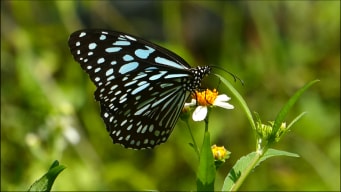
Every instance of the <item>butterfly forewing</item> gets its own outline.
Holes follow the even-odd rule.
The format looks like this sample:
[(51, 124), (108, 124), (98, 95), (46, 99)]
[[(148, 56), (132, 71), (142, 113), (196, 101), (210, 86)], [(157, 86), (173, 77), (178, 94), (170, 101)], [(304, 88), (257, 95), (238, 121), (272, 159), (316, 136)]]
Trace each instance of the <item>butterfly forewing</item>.
[(173, 129), (186, 99), (191, 91), (200, 85), (201, 80), (205, 74), (209, 73), (209, 67), (191, 69), (189, 65), (180, 57), (168, 50), (142, 39), (124, 33), (105, 30), (82, 30), (74, 33), (70, 36), (69, 43), (70, 49), (75, 59), (88, 74), (96, 86), (95, 96), (96, 100), (100, 102), (101, 110), (101, 115), (112, 138), (114, 143), (118, 143), (128, 148), (140, 149), (147, 148), (152, 148), (156, 145), (166, 141)]

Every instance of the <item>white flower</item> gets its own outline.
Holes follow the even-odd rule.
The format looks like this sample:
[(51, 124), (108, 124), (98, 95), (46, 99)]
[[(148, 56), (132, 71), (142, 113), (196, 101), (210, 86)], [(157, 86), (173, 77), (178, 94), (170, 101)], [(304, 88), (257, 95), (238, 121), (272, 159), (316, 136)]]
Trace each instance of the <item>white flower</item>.
[(192, 97), (192, 99), (190, 103), (185, 103), (185, 107), (192, 106), (197, 106), (193, 113), (192, 118), (195, 121), (200, 121), (204, 120), (207, 114), (209, 105), (210, 106), (216, 106), (221, 107), (227, 109), (232, 109), (235, 107), (234, 106), (226, 102), (231, 99), (231, 98), (224, 94), (218, 95), (218, 93), (215, 89), (212, 91), (207, 89), (206, 91), (200, 92), (196, 92)]

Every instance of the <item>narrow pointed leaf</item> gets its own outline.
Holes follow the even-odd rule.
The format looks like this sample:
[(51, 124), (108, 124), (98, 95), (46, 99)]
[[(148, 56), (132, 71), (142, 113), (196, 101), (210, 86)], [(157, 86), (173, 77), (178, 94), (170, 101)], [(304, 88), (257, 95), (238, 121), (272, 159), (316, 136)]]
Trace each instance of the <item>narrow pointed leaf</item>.
[(255, 131), (256, 127), (254, 121), (252, 117), (252, 115), (246, 103), (246, 102), (236, 89), (233, 86), (230, 82), (218, 74), (213, 74), (218, 77), (225, 86), (227, 86), (227, 87), (234, 96), (237, 101), (239, 102), (247, 117), (250, 123), (250, 124)]
[(30, 187), (28, 191), (42, 191), (46, 192), (50, 191), (55, 180), (59, 173), (65, 169), (65, 166), (61, 165), (59, 165), (59, 163), (57, 160), (53, 162), (49, 169), (47, 173), (45, 174), (39, 179), (33, 183)]
[(272, 133), (273, 133), (273, 141), (275, 140), (277, 132), (285, 118), (287, 114), (292, 107), (304, 92), (310, 87), (314, 84), (318, 82), (320, 80), (315, 80), (308, 83), (297, 91), (289, 100), (283, 107), (279, 113), (278, 114), (275, 120)]
[(204, 140), (200, 156), (199, 166), (197, 174), (197, 190), (200, 191), (214, 191), (214, 185), (216, 170), (214, 162), (214, 158), (212, 153), (210, 141), (210, 136), (209, 132), (206, 132), (204, 136)]

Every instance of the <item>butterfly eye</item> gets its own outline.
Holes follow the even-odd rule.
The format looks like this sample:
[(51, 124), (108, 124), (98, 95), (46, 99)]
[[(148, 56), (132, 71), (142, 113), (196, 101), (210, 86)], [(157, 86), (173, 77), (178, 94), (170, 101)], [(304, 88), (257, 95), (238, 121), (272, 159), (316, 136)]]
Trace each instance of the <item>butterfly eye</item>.
[(120, 144), (127, 148), (139, 149), (152, 148), (157, 145), (166, 141), (171, 133), (178, 119), (185, 102), (191, 92), (193, 92), (200, 86), (202, 78), (211, 71), (208, 66), (202, 67), (192, 68), (181, 57), (166, 49), (140, 38), (124, 33), (114, 31), (102, 30), (81, 30), (73, 33), (70, 37), (68, 43), (72, 54), (74, 58), (86, 72), (97, 88), (95, 92), (95, 99), (100, 102), (101, 112), (101, 116), (114, 143)]

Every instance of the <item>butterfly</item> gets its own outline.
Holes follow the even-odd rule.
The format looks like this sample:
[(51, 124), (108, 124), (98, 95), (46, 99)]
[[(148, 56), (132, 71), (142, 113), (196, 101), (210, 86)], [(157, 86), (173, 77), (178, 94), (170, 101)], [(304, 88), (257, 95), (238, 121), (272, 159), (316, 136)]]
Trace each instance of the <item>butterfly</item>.
[(87, 29), (77, 31), (71, 34), (68, 43), (71, 52), (74, 58), (88, 75), (96, 87), (95, 94), (95, 99), (99, 102), (101, 110), (101, 116), (114, 143), (121, 144), (126, 148), (139, 149), (149, 149), (167, 141), (178, 119), (185, 102), (189, 95), (199, 88), (204, 77), (210, 73), (211, 68), (207, 66), (193, 68), (182, 58), (169, 50), (138, 37), (126, 33), (108, 30), (96, 29)]

